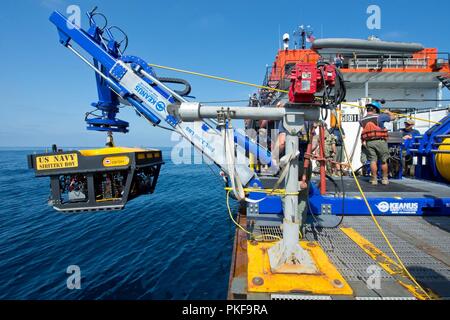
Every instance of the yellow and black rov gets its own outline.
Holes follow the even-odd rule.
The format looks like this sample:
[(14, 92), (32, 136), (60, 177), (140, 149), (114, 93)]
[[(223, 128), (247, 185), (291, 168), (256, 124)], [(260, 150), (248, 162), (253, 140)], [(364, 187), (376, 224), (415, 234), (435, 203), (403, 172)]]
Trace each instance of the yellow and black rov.
[(157, 182), (161, 166), (163, 162), (161, 151), (154, 149), (127, 148), (121, 147), (110, 147), (90, 150), (62, 151), (53, 146), (53, 152), (28, 155), (28, 162), (29, 168), (34, 169), (36, 177), (50, 177), (50, 190), (49, 203), (54, 209), (64, 212), (81, 212), (105, 210), (122, 210), (128, 201), (141, 195), (153, 193)]

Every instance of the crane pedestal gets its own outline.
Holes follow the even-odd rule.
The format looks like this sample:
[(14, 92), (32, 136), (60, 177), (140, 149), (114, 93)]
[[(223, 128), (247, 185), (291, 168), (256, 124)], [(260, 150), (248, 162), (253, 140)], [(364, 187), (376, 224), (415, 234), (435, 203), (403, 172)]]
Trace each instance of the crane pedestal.
[(315, 273), (302, 272), (297, 274), (297, 271), (310, 271), (306, 269), (307, 264), (304, 260), (300, 265), (286, 263), (281, 270), (272, 271), (272, 264), (270, 261), (270, 251), (282, 243), (247, 241), (247, 256), (248, 260), (247, 269), (247, 288), (248, 292), (261, 293), (281, 293), (304, 292), (309, 294), (326, 295), (353, 295), (353, 290), (330, 260), (324, 251), (317, 242), (305, 241), (301, 241), (296, 245), (301, 248), (300, 252), (311, 259), (316, 269)]

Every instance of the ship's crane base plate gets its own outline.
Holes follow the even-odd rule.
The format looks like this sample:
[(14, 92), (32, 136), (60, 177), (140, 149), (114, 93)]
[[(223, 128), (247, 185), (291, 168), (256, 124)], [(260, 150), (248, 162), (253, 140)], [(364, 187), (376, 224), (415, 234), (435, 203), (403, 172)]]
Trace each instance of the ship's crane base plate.
[(335, 295), (352, 295), (353, 292), (350, 286), (329, 259), (324, 251), (316, 241), (300, 241), (300, 246), (308, 252), (312, 258), (319, 271), (317, 274), (303, 274), (271, 273), (268, 251), (268, 249), (276, 243), (247, 241), (248, 268), (247, 279), (249, 292), (282, 293), (293, 293), (291, 292), (310, 294)]

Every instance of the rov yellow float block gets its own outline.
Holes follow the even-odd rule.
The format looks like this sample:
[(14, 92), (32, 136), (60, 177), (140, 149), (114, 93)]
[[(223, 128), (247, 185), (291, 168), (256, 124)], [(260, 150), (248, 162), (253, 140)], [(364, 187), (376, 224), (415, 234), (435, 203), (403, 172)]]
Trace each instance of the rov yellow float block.
[(328, 258), (326, 254), (317, 242), (300, 241), (301, 247), (309, 252), (319, 271), (317, 274), (303, 274), (271, 273), (268, 250), (275, 243), (247, 241), (248, 268), (247, 272), (248, 278), (248, 292), (254, 292), (277, 293), (296, 293), (330, 295), (352, 295), (353, 291), (345, 280)]
[[(450, 182), (450, 154), (446, 153), (438, 153), (435, 158), (436, 162), (436, 166), (438, 170), (442, 177), (444, 177), (446, 180)], [(439, 151), (450, 151), (450, 138), (447, 138), (443, 140), (443, 144), (439, 147)]]

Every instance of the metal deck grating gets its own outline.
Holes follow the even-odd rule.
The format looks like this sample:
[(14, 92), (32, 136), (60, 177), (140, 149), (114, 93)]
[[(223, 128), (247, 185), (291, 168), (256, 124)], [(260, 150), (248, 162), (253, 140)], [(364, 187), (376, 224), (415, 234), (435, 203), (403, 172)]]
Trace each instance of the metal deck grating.
[[(450, 267), (445, 261), (450, 258), (450, 237), (447, 231), (450, 227), (450, 217), (399, 217), (377, 217), (387, 236), (410, 272), (415, 276), (418, 281), (424, 283), (433, 290), (433, 284), (445, 289), (440, 293), (443, 298), (450, 296)], [(318, 241), (333, 263), (356, 290), (355, 294), (358, 299), (411, 299), (408, 293), (395, 282), (397, 281), (382, 269), (380, 274), (383, 290), (367, 290), (366, 280), (371, 276), (367, 271), (368, 267), (376, 264), (365, 252), (339, 229), (314, 228), (308, 224), (305, 234), (305, 239), (311, 241)], [(354, 229), (395, 261), (389, 248), (371, 218), (366, 216), (346, 216), (341, 226), (350, 227)], [(282, 232), (279, 226), (268, 226), (260, 225), (255, 227), (254, 233), (261, 236), (264, 241), (274, 240), (264, 236), (266, 233), (282, 237)], [(277, 297), (277, 299), (295, 299), (292, 297)], [(427, 252), (427, 248), (432, 248), (432, 253)], [(294, 298), (301, 299), (306, 297)]]
[[(441, 281), (450, 281), (450, 269), (448, 265), (437, 259), (420, 248), (417, 244), (405, 240), (401, 237), (399, 229), (406, 234), (402, 237), (410, 236), (412, 241), (424, 241), (430, 248), (439, 249), (443, 245), (435, 246), (432, 243), (448, 243), (450, 237), (447, 232), (441, 233), (441, 230), (435, 230), (434, 226), (430, 224), (427, 226), (423, 225), (421, 230), (429, 239), (431, 234), (435, 237), (432, 242), (428, 242), (420, 233), (410, 231), (414, 229), (414, 225), (424, 220), (422, 217), (397, 217), (391, 221), (388, 217), (379, 217), (378, 219), (392, 245), (413, 276), (419, 281), (428, 281), (432, 280)], [(381, 236), (370, 217), (350, 217), (345, 219), (345, 225), (353, 228), (394, 260), (396, 260), (385, 241)], [(449, 251), (445, 248), (445, 252), (441, 252), (443, 258), (445, 258), (445, 253)]]
[(261, 236), (262, 241), (273, 241), (274, 239), (275, 238), (271, 236), (276, 236), (280, 238), (282, 238), (283, 235), (280, 226), (276, 226), (270, 225), (271, 226), (263, 225), (258, 225), (254, 227), (253, 233), (257, 236)]
[[(374, 264), (374, 261), (368, 256), (350, 239), (338, 228), (332, 229), (327, 229), (315, 230), (307, 226), (305, 238), (309, 240), (317, 240), (325, 251), (331, 260), (336, 266), (347, 280), (352, 281), (360, 281), (365, 283), (370, 275), (367, 270), (370, 266)], [(382, 270), (380, 274), (381, 279), (390, 280), (394, 281), (392, 277)]]

